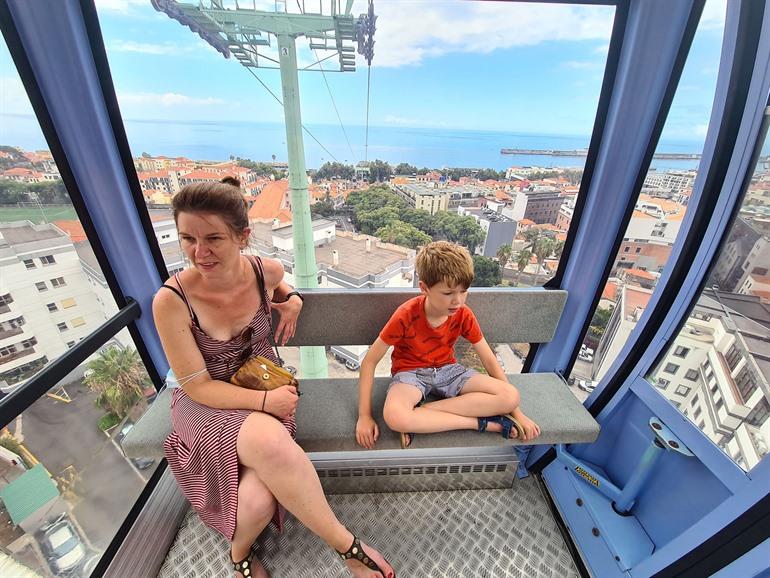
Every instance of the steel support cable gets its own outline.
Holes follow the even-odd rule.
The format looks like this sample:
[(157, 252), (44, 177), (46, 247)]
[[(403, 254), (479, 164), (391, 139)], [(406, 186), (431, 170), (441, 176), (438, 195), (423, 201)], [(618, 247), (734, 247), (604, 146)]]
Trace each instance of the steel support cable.
[(316, 50), (314, 48), (313, 52), (318, 62), (319, 69), (321, 70), (333, 107), (337, 116), (344, 136), (351, 154), (351, 156), (355, 162), (356, 155), (354, 153), (337, 107), (327, 78), (325, 74), (325, 71), (322, 66)]
[(367, 74), (367, 89), (366, 112), (365, 139), (365, 157), (364, 161), (368, 163), (368, 143), (369, 121), (370, 90), (371, 65), (369, 64)]
[[(283, 108), (283, 103), (277, 96), (254, 72), (251, 68), (245, 67), (254, 77), (270, 94)], [(302, 128), (334, 161), (339, 162), (339, 160), (316, 138), (302, 123)]]

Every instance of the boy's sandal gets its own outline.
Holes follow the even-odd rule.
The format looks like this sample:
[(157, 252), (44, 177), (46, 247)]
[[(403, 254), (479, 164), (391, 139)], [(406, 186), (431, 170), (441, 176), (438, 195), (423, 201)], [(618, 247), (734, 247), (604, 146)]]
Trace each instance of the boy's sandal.
[[(485, 432), (487, 428), (488, 423), (496, 423), (500, 424), (502, 429), (501, 434), (505, 439), (524, 439), (524, 431), (522, 427), (512, 415), (508, 414), (501, 416), (481, 417), (477, 418), (478, 422), (478, 432)], [(510, 435), (515, 429), (516, 435), (514, 436)]]
[(236, 562), (231, 559), (233, 566), (235, 571), (241, 573), (244, 578), (250, 578), (252, 575), (252, 564), (254, 555), (254, 551), (250, 550), (247, 556), (243, 560)]
[(401, 432), (400, 435), (400, 440), (401, 448), (404, 449), (408, 448), (411, 444), (414, 438), (415, 434), (411, 433)]
[(357, 536), (354, 536), (352, 545), (350, 547), (345, 553), (337, 551), (343, 561), (351, 559), (357, 560), (364, 564), (368, 568), (375, 571), (380, 572), (384, 578), (387, 574), (365, 553)]

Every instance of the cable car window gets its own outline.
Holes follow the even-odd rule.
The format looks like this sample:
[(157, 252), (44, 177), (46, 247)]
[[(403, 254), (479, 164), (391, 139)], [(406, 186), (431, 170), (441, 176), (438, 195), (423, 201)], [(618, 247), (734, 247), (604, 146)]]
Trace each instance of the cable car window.
[[(423, 1), (377, 3), (376, 43), (371, 71), (362, 55), (341, 73), (337, 56), (299, 37), (297, 47), (304, 146), (319, 286), (345, 289), (416, 286), (414, 263), (416, 249), (433, 239), (447, 239), (465, 245), (475, 257), (476, 286), (541, 286), (554, 276), (569, 228), (596, 114), (615, 10), (614, 6), (572, 6), (560, 4)], [(276, 39), (263, 34), (233, 51), (229, 60), (190, 29), (156, 11), (147, 3), (114, 10), (106, 3), (97, 6), (112, 73), (138, 176), (169, 271), (184, 267), (168, 209), (171, 198), (184, 184), (238, 176), (250, 208), (253, 253), (282, 260), (288, 283), (294, 283), (291, 199), (287, 178), (289, 163)], [(370, 344), (355, 347), (333, 347), (324, 354), (331, 375), (352, 376)], [(297, 14), (300, 10), (329, 12), (330, 2), (257, 2), (256, 9)], [(494, 344), (507, 373), (520, 372), (528, 344)], [(225, 1), (225, 9), (253, 10), (252, 3)], [(290, 365), (299, 366), (298, 352), (289, 350), (282, 354)], [(369, 4), (356, 0), (351, 14), (365, 13)], [(390, 374), (388, 355), (377, 373)], [(463, 30), (462, 34), (446, 35), (450, 29)]]
[[(120, 440), (144, 412), (156, 393), (126, 328), (41, 397), (0, 432), (0, 514), (3, 551), (39, 576), (79, 575), (84, 568), (92, 568), (111, 541), (157, 465), (157, 460), (129, 460), (121, 453)], [(68, 194), (4, 41), (0, 41), (0, 284), (0, 398), (23, 390), (32, 378), (117, 313), (118, 308)]]
[(707, 437), (738, 465), (748, 472), (766, 455), (770, 445), (770, 323), (770, 234), (770, 147), (766, 140), (727, 240), (712, 269), (708, 280), (687, 320), (658, 367), (647, 378), (654, 384), (661, 373), (661, 366), (674, 359), (678, 348), (689, 348), (690, 355), (679, 363), (687, 364), (688, 391), (683, 393), (658, 390), (669, 399), (687, 404), (696, 409), (691, 419), (703, 418), (695, 423)]
[[(608, 371), (641, 317), (654, 292), (666, 265), (688, 207), (688, 202), (697, 173), (714, 97), (719, 63), (726, 7), (724, 0), (707, 1), (655, 153), (638, 197), (628, 226), (568, 382), (573, 385), (572, 392), (583, 401)], [(687, 350), (687, 344), (683, 344), (667, 360), (658, 373), (660, 381), (659, 389), (677, 403), (683, 400), (676, 392), (692, 387), (692, 381), (685, 379), (685, 372), (692, 368), (693, 353)], [(591, 387), (581, 388), (580, 383), (588, 383)]]

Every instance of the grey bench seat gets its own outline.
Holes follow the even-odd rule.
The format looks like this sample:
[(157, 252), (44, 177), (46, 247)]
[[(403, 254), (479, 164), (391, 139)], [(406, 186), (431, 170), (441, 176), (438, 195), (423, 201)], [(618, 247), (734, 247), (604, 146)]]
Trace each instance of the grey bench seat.
[[(298, 433), (297, 441), (306, 452), (317, 454), (324, 452), (358, 452), (364, 450), (355, 443), (354, 433), (357, 417), (358, 379), (321, 379), (303, 381), (301, 385), (302, 395), (297, 413)], [(509, 381), (519, 389), (522, 399), (522, 409), (541, 426), (541, 434), (532, 444), (587, 443), (595, 441), (600, 430), (595, 420), (575, 398), (561, 378), (555, 374), (522, 374), (509, 376)], [(170, 432), (170, 390), (163, 391), (140, 421), (141, 427), (135, 426), (123, 442), (123, 449), (129, 457), (162, 457), (162, 442)], [(507, 447), (521, 442), (502, 439), (501, 435), (461, 431), (418, 435), (409, 450), (466, 447)], [(382, 409), (389, 378), (376, 378), (373, 396), (374, 416), (380, 428), (380, 438), (373, 451), (400, 449), (399, 436), (387, 427), (382, 418)]]
[[(418, 435), (409, 450), (400, 450), (399, 436), (389, 430), (382, 420), (381, 412), (389, 378), (376, 378), (372, 406), (382, 434), (374, 450), (367, 451), (356, 445), (354, 436), (358, 402), (357, 379), (301, 379), (302, 395), (297, 413), (298, 441), (316, 463), (348, 459), (361, 465), (387, 454), (391, 461), (431, 452), (435, 455), (467, 447), (466, 455), (482, 453), (504, 456), (511, 462), (515, 456), (511, 446), (521, 442), (504, 440), (501, 436), (468, 431)], [(393, 312), (400, 304), (417, 294), (416, 289), (383, 289), (350, 291), (319, 289), (307, 291), (298, 330), (290, 345), (352, 345), (372, 343)], [(560, 290), (499, 288), (471, 288), (467, 303), (473, 310), (489, 343), (529, 343), (546, 342), (552, 339), (566, 299), (566, 292)], [(533, 443), (539, 444), (570, 443), (591, 443), (598, 437), (599, 426), (572, 393), (561, 377), (551, 373), (510, 375), (509, 380), (521, 391), (523, 411), (540, 425), (542, 433)], [(123, 449), (128, 457), (162, 457), (162, 441), (170, 432), (170, 391), (164, 391), (123, 441)]]

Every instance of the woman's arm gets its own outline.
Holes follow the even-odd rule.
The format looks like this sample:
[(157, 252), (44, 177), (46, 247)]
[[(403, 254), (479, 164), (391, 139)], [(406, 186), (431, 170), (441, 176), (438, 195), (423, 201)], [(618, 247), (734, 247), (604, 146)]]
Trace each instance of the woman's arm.
[[(247, 389), (217, 380), (213, 380), (205, 369), (205, 363), (192, 334), (189, 310), (178, 296), (167, 290), (159, 290), (153, 300), (153, 314), (156, 326), (164, 351), (173, 371), (180, 383), (184, 383), (183, 388), (192, 399), (200, 404), (219, 409), (239, 409), (260, 410), (265, 393)], [(185, 383), (185, 377), (199, 374)]]
[(265, 276), (265, 283), (268, 294), (273, 296), (271, 306), (279, 312), (279, 323), (275, 330), (275, 337), (277, 344), (283, 345), (294, 336), (298, 317), (302, 308), (303, 302), (301, 298), (295, 295), (286, 299), (287, 294), (295, 290), (283, 280), (284, 273), (283, 266), (277, 260), (266, 258), (262, 259)]

